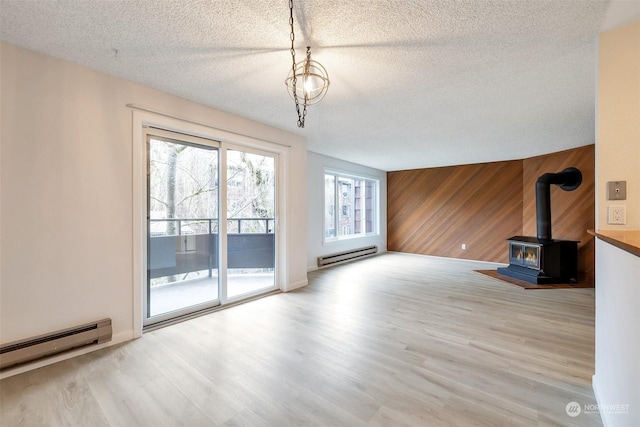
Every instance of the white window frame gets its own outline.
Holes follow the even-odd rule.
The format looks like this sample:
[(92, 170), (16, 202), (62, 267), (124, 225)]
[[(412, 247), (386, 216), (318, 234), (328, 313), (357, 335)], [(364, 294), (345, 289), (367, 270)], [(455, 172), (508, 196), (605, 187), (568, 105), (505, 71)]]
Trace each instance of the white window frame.
[[(342, 171), (330, 168), (324, 168), (322, 177), (323, 187), (323, 219), (322, 224), (323, 242), (327, 243), (332, 242), (376, 236), (380, 234), (380, 179), (371, 176)], [(338, 230), (338, 220), (339, 216), (337, 211), (339, 205), (338, 186), (339, 188), (338, 178), (344, 178), (370, 181), (374, 183), (372, 212), (374, 217), (372, 222), (373, 230), (369, 232), (364, 231), (360, 233), (355, 233), (343, 236), (340, 236)], [(334, 205), (335, 209), (334, 216), (334, 227), (336, 231), (334, 236), (329, 237), (326, 233), (327, 208), (326, 203), (326, 190), (325, 181), (327, 175), (332, 175), (336, 178), (334, 182)], [(361, 220), (362, 227), (366, 227), (366, 217)], [(366, 213), (366, 208), (361, 210)]]

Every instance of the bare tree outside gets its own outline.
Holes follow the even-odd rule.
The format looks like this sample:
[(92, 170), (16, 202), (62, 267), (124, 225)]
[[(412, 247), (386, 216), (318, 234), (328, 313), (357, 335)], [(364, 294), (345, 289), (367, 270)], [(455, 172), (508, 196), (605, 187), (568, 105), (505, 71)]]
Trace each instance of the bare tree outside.
[[(150, 201), (149, 212), (151, 220), (202, 220), (217, 219), (219, 186), (218, 179), (218, 151), (214, 149), (208, 150), (151, 138), (149, 146), (150, 175), (149, 180), (149, 195)], [(152, 223), (151, 235), (161, 234), (170, 235), (178, 235), (178, 227), (188, 227), (179, 234), (201, 233), (209, 231), (203, 222), (189, 221), (160, 221)]]
[[(233, 150), (229, 150), (227, 154), (228, 169), (227, 184), (227, 210), (229, 219), (238, 218), (275, 218), (275, 197), (274, 193), (275, 187), (274, 158)], [(238, 230), (237, 225), (229, 232), (271, 232), (266, 228), (266, 221), (251, 221), (241, 221), (242, 230)], [(230, 227), (234, 226), (233, 222)]]

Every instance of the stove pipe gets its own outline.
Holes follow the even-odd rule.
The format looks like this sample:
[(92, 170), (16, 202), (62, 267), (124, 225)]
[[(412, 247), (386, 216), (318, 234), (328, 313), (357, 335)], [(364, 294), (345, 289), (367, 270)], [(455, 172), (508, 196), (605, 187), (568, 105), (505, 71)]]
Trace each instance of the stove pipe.
[(579, 169), (573, 167), (569, 167), (558, 173), (546, 173), (540, 176), (536, 183), (536, 207), (537, 235), (538, 241), (552, 241), (551, 211), (550, 200), (550, 185), (553, 184), (560, 186), (560, 188), (566, 191), (572, 191), (579, 187), (582, 181), (582, 175)]

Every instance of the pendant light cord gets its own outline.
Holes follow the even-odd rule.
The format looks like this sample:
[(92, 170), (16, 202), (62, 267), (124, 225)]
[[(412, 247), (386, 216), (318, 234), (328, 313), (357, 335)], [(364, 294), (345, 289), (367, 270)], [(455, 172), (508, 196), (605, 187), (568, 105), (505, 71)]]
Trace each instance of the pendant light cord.
[[(303, 104), (303, 108), (301, 113), (299, 100), (297, 94), (297, 85), (296, 68), (295, 49), (294, 44), (295, 40), (293, 10), (293, 0), (289, 0), (290, 18), (289, 17), (290, 31), (291, 29), (290, 36), (291, 46), (290, 51), (292, 58), (292, 74), (293, 96), (295, 102), (298, 119), (297, 124), (299, 128), (304, 128), (307, 109), (306, 95)], [(309, 48), (307, 48), (307, 57), (309, 58), (310, 55)]]

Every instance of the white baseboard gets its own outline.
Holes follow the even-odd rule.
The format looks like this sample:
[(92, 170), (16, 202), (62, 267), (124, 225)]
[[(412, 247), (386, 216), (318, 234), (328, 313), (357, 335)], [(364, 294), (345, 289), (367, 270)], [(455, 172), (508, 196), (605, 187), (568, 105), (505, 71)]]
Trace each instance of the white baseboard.
[(306, 279), (293, 283), (289, 284), (286, 289), (283, 290), (283, 292), (288, 292), (308, 285), (308, 280)]
[(421, 257), (439, 259), (447, 260), (452, 261), (459, 261), (469, 263), (478, 263), (485, 264), (489, 267), (504, 267), (508, 265), (508, 264), (489, 261), (477, 260), (462, 258), (447, 257), (434, 255), (427, 255), (402, 252), (389, 251), (388, 253), (392, 253), (412, 255)]
[[(594, 374), (592, 377), (592, 387), (596, 401), (597, 405), (604, 405), (604, 401), (602, 396), (600, 395), (597, 376)], [(609, 416), (606, 412), (600, 411), (600, 417), (604, 427), (612, 427), (613, 423)]]
[(102, 344), (96, 345), (92, 345), (49, 357), (29, 363), (10, 368), (0, 372), (0, 379), (6, 378), (42, 367), (95, 351), (134, 339), (133, 330), (123, 332), (113, 335), (112, 340)]
[[(489, 261), (475, 260), (460, 258), (444, 257), (440, 256), (430, 255), (417, 254), (405, 252), (400, 252), (384, 250), (370, 256), (371, 257), (381, 255), (385, 253), (394, 254), (401, 254), (420, 257), (440, 259), (452, 261), (459, 261), (469, 263), (476, 263), (484, 265), (488, 268), (506, 267), (508, 264)], [(307, 273), (321, 269), (314, 265), (310, 266), (307, 266)], [(346, 261), (347, 262), (355, 262), (356, 260)], [(329, 265), (323, 268), (328, 268), (332, 266)]]

